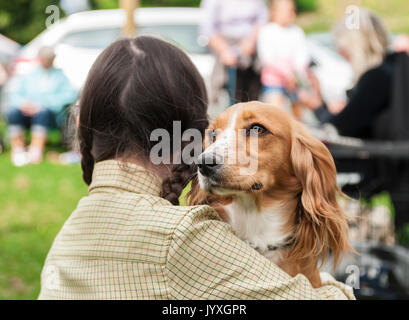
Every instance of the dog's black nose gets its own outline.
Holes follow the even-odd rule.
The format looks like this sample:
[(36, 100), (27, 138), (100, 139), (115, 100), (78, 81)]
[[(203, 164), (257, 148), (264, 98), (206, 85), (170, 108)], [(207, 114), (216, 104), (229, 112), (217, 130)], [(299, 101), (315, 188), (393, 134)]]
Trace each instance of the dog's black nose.
[(198, 167), (201, 174), (207, 177), (214, 175), (222, 165), (222, 157), (216, 154), (215, 154), (209, 153), (211, 154), (203, 154), (199, 157), (198, 162)]

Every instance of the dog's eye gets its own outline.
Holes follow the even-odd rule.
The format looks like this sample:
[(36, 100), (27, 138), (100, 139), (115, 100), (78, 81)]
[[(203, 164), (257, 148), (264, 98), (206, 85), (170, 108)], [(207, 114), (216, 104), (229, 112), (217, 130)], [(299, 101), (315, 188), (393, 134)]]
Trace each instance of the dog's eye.
[(261, 125), (257, 124), (254, 124), (250, 126), (247, 131), (248, 131), (247, 134), (248, 136), (252, 135), (253, 136), (261, 136), (267, 133), (269, 131), (266, 128)]

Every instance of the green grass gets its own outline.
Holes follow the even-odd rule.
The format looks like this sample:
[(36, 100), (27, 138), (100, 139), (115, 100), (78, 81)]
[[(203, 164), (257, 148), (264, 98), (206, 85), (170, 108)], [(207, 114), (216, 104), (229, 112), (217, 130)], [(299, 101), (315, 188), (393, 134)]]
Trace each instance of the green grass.
[(60, 166), (45, 162), (40, 165), (21, 168), (16, 168), (11, 164), (8, 154), (2, 154), (0, 158), (0, 170), (1, 174), (0, 185), (0, 299), (36, 299), (40, 289), (40, 276), (43, 264), (53, 240), (67, 218), (76, 206), (79, 199), (86, 194), (87, 189), (81, 178), (81, 171), (79, 166)]
[(301, 14), (298, 19), (298, 24), (303, 27), (306, 32), (315, 32), (331, 30), (332, 27), (341, 16), (345, 14), (345, 9), (347, 5), (356, 4), (373, 10), (383, 18), (388, 26), (391, 32), (398, 33), (409, 33), (409, 8), (407, 0), (393, 0), (389, 1), (383, 0), (317, 0), (318, 5), (316, 11), (311, 13), (310, 12)]

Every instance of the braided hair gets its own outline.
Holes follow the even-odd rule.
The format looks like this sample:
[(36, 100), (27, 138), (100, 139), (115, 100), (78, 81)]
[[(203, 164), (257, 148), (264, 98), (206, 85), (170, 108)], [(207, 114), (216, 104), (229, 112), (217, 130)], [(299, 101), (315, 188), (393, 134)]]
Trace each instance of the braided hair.
[[(155, 142), (150, 139), (152, 132), (156, 129), (164, 129), (173, 137), (173, 121), (180, 121), (182, 132), (189, 129), (197, 129), (203, 134), (208, 125), (207, 112), (207, 94), (204, 82), (198, 71), (189, 58), (182, 50), (167, 42), (151, 37), (142, 36), (132, 39), (122, 39), (110, 45), (98, 58), (91, 69), (80, 99), (80, 111), (78, 135), (82, 160), (83, 180), (91, 185), (94, 163), (117, 158), (123, 161), (131, 157), (147, 161)], [(196, 172), (195, 164), (182, 163), (173, 166), (171, 176), (163, 181), (162, 196), (174, 204), (178, 204), (178, 199), (183, 189)], [(170, 148), (174, 145), (171, 139)]]
[(169, 178), (164, 180), (162, 187), (162, 197), (166, 199), (170, 202), (175, 205), (179, 205), (179, 198), (182, 192), (187, 185), (192, 179), (195, 175), (196, 171), (196, 166), (194, 165), (181, 164), (176, 166), (172, 169), (172, 173)]

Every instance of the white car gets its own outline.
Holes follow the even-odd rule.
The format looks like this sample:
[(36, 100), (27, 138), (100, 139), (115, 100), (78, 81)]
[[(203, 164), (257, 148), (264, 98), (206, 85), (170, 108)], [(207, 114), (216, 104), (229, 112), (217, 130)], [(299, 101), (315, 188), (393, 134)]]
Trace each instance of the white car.
[(337, 52), (334, 41), (329, 33), (314, 33), (307, 35), (308, 45), (308, 49), (311, 55), (313, 63), (317, 66), (314, 69), (316, 75), (320, 81), (321, 89), (324, 98), (327, 102), (343, 100), (346, 99), (346, 91), (352, 88), (353, 84), (353, 72), (349, 63), (340, 55)]
[(0, 63), (9, 63), (11, 59), (15, 56), (20, 48), (20, 45), (14, 41), (0, 34)]
[[(107, 10), (87, 11), (71, 15), (48, 28), (22, 49), (15, 63), (15, 72), (17, 76), (29, 72), (37, 63), (36, 56), (39, 48), (45, 45), (54, 47), (57, 55), (55, 65), (63, 70), (73, 85), (78, 89), (82, 87), (93, 63), (104, 48), (121, 36), (121, 29), (125, 22), (125, 11), (119, 10)], [(139, 34), (145, 34), (158, 36), (177, 45), (186, 51), (209, 86), (213, 69), (215, 64), (215, 59), (207, 46), (207, 39), (199, 34), (199, 25), (204, 18), (203, 11), (199, 8), (140, 8), (135, 13), (135, 21), (137, 22)], [(329, 48), (313, 37), (309, 42), (313, 59), (317, 64), (317, 74), (323, 85), (324, 96), (332, 96), (334, 92), (341, 92), (346, 89), (350, 76), (348, 65)], [(226, 106), (213, 106), (210, 110), (210, 115), (215, 115)], [(227, 104), (227, 98), (225, 92), (222, 104)], [(13, 82), (12, 80), (7, 91), (12, 90)]]
[[(93, 63), (104, 48), (121, 36), (121, 31), (126, 19), (124, 10), (101, 10), (89, 11), (73, 14), (51, 26), (32, 41), (22, 50), (19, 58), (16, 62), (16, 74), (24, 74), (36, 64), (36, 56), (39, 48), (45, 45), (54, 47), (57, 55), (55, 65), (63, 70), (72, 83), (77, 89), (81, 88)], [(203, 76), (207, 79), (210, 75), (209, 69), (214, 65), (214, 59), (209, 53), (206, 43), (199, 44), (198, 31), (198, 22), (202, 20), (202, 10), (193, 8), (142, 8), (135, 11), (135, 20), (138, 26), (138, 33), (157, 36), (176, 44), (188, 53)]]

